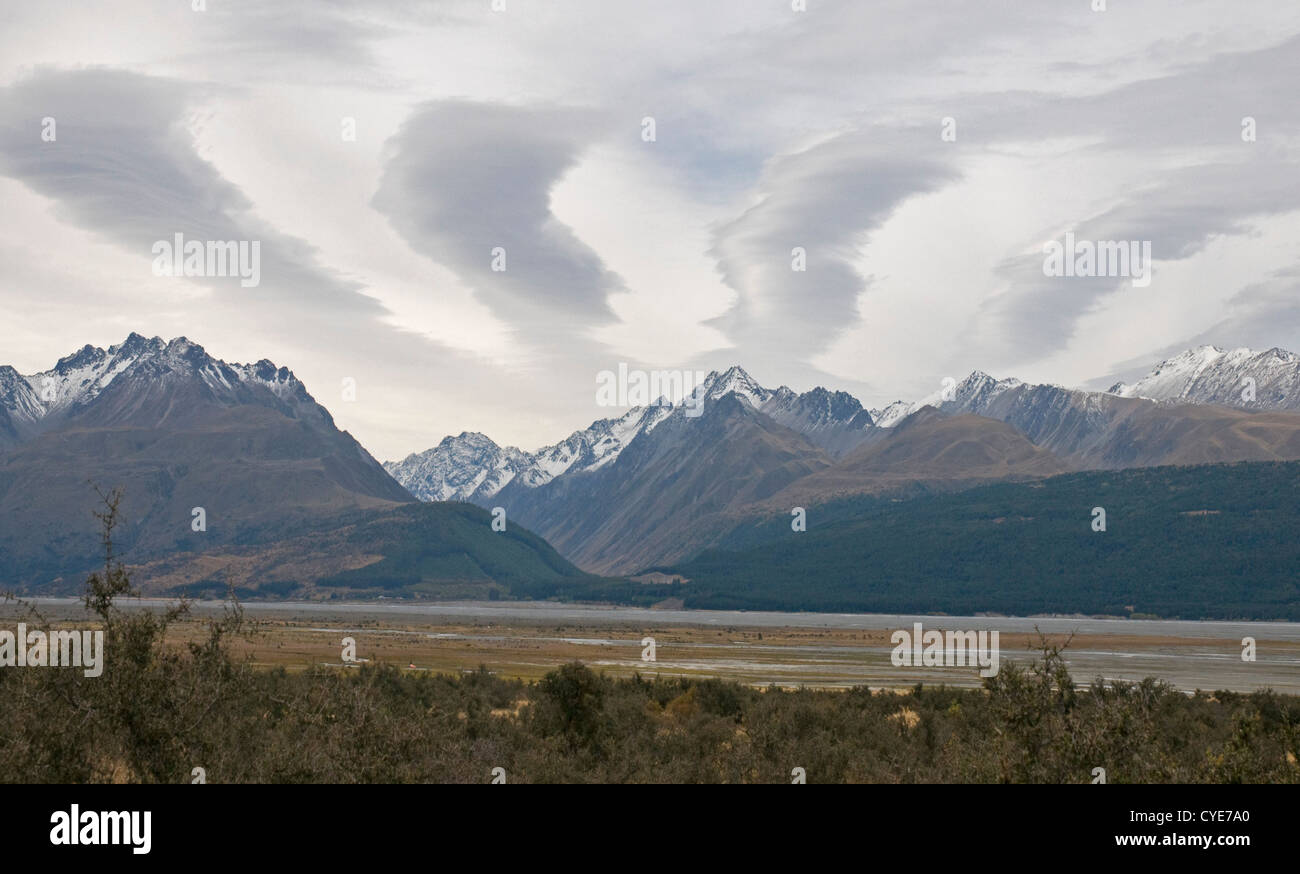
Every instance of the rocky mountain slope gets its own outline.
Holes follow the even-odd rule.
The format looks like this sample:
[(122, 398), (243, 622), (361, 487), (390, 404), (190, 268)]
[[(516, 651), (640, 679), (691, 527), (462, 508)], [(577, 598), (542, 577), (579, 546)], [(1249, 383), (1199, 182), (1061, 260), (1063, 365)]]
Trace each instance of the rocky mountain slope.
[[(188, 584), (297, 584), (384, 559), (380, 548), (359, 549), (339, 532), (405, 507), (437, 517), (455, 509), (445, 506), (422, 507), (316, 402), (292, 372), (265, 360), (248, 365), (220, 362), (183, 337), (167, 342), (134, 334), (108, 350), (87, 346), (44, 372), (25, 376), (6, 366), (0, 373), (0, 583), (33, 590), (74, 592), (99, 556), (94, 483), (103, 489), (124, 488), (117, 545), (128, 564), (165, 566), (167, 579)], [(468, 578), (481, 579), (492, 543), (429, 542), (428, 550), (479, 556), (463, 566)], [(542, 576), (549, 574), (539, 552), (535, 568)]]
[[(1042, 478), (1067, 471), (1300, 458), (1300, 415), (1295, 414), (1295, 386), (1300, 385), (1300, 357), (1277, 350), (1261, 353), (1194, 350), (1155, 368), (1150, 378), (1109, 392), (1091, 392), (976, 373), (916, 403), (898, 402), (870, 412), (849, 394), (819, 387), (805, 393), (761, 387), (740, 367), (710, 374), (703, 386), (704, 415), (694, 418), (669, 406), (637, 407), (617, 419), (603, 419), (559, 444), (531, 453), (499, 447), (482, 434), (463, 434), (385, 468), (424, 500), (466, 499), (487, 506), (502, 506), (587, 570), (622, 573), (677, 559), (718, 540), (749, 518), (850, 495), (950, 491), (992, 481)], [(1256, 401), (1226, 408), (1227, 388), (1250, 375), (1256, 382)], [(768, 444), (753, 435), (782, 433), (782, 453), (764, 452)], [(725, 398), (724, 415), (710, 414)]]
[(1242, 348), (1226, 350), (1213, 346), (1202, 346), (1185, 352), (1156, 366), (1147, 376), (1132, 384), (1117, 384), (1108, 391), (1124, 397), (1140, 397), (1173, 402), (1226, 405), (1254, 410), (1300, 410), (1300, 356), (1275, 347), (1263, 352)]

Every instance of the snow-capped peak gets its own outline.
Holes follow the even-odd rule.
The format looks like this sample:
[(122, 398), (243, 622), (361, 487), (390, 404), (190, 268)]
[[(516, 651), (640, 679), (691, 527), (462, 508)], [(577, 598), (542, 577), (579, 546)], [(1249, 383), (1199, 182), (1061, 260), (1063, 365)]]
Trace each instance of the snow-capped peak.
[(1188, 350), (1160, 363), (1146, 376), (1132, 384), (1117, 383), (1108, 392), (1124, 397), (1141, 397), (1153, 400), (1220, 404), (1250, 408), (1283, 409), (1300, 409), (1300, 355), (1275, 347), (1260, 353), (1245, 347), (1228, 350), (1213, 345), (1205, 345)]
[(289, 370), (265, 360), (252, 364), (227, 364), (208, 355), (203, 347), (181, 336), (166, 342), (159, 337), (147, 338), (133, 331), (123, 342), (104, 349), (89, 345), (59, 360), (51, 370), (19, 376), (29, 390), (19, 392), (11, 385), (8, 391), (0, 384), (0, 402), (20, 424), (36, 426), (53, 415), (69, 413), (92, 404), (109, 385), (128, 372), (139, 373), (152, 381), (177, 373), (195, 376), (208, 385), (218, 397), (232, 397), (241, 384), (263, 386), (287, 404), (311, 400), (305, 389)]
[[(416, 496), (426, 500), (481, 499), (492, 496), (512, 482), (527, 488), (541, 487), (560, 477), (597, 470), (616, 462), (631, 443), (670, 418), (690, 415), (691, 406), (654, 404), (630, 409), (617, 418), (602, 419), (552, 445), (530, 452), (500, 448), (482, 435), (472, 433), (446, 439), (435, 448), (384, 467)], [(846, 452), (861, 442), (863, 434), (874, 427), (891, 428), (928, 405), (944, 412), (966, 412), (1003, 419), (1006, 405), (1024, 404), (1009, 394), (1027, 386), (1016, 378), (997, 379), (977, 369), (959, 381), (946, 379), (930, 394), (914, 402), (896, 401), (882, 408), (866, 411), (851, 395), (818, 387), (800, 395), (784, 385), (774, 391), (760, 386), (740, 365), (709, 373), (694, 395), (708, 404), (732, 393), (777, 422), (802, 434), (832, 453)], [(1260, 354), (1247, 349), (1228, 351), (1209, 346), (1193, 349), (1159, 365), (1149, 378), (1132, 386), (1115, 386), (1112, 393), (1176, 397), (1188, 402), (1229, 403), (1242, 392), (1241, 380), (1249, 375), (1256, 382), (1260, 408), (1300, 408), (1300, 357), (1276, 348)], [(1080, 403), (1092, 409), (1104, 398), (1090, 393)], [(1054, 399), (1060, 393), (1048, 391), (1045, 395)]]
[(723, 372), (714, 371), (710, 373), (703, 383), (702, 396), (707, 400), (716, 400), (732, 392), (749, 402), (752, 407), (759, 408), (776, 393), (762, 387), (741, 366), (735, 365)]
[(1254, 355), (1250, 349), (1242, 348), (1231, 352), (1212, 345), (1205, 345), (1190, 349), (1156, 365), (1148, 375), (1132, 385), (1118, 383), (1109, 389), (1110, 393), (1126, 397), (1146, 397), (1152, 399), (1166, 399), (1180, 396), (1197, 376), (1229, 355), (1240, 359)]
[(107, 350), (87, 345), (77, 352), (60, 359), (51, 370), (23, 376), (39, 402), (39, 408), (29, 411), (33, 422), (54, 412), (89, 403), (120, 374), (144, 356), (158, 353), (163, 347), (160, 338), (149, 340), (138, 334), (132, 332), (123, 343), (112, 346)]
[(913, 411), (913, 403), (897, 400), (881, 408), (871, 409), (869, 412), (876, 426), (887, 428), (892, 427), (905, 418)]
[(974, 412), (984, 409), (997, 397), (1006, 391), (1023, 384), (1020, 380), (1013, 378), (997, 379), (976, 369), (959, 382), (946, 381), (943, 386), (917, 401), (911, 403), (896, 401), (881, 409), (871, 410), (870, 414), (878, 427), (893, 427), (913, 413), (927, 406), (942, 409), (954, 407)]
[[(561, 476), (597, 470), (614, 462), (631, 442), (673, 415), (687, 416), (696, 405), (661, 401), (653, 404), (632, 407), (617, 418), (600, 419), (556, 443), (527, 453), (511, 447), (502, 450), (481, 434), (471, 432), (446, 438), (427, 452), (412, 455), (400, 462), (386, 462), (384, 467), (415, 496), (425, 500), (465, 500), (490, 498), (513, 481), (529, 488), (541, 487)], [(776, 393), (759, 386), (743, 369), (736, 365), (723, 372), (712, 371), (693, 394), (707, 402), (717, 400), (732, 391), (757, 408)]]

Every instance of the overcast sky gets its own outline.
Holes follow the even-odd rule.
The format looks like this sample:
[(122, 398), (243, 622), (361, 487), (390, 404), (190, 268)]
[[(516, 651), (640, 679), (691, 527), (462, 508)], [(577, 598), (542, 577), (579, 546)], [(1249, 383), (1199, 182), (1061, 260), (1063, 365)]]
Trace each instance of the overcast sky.
[[(453, 2), (210, 0), (197, 12), (188, 0), (95, 2), (4, 3), (0, 24), (0, 361), (31, 374), (87, 343), (108, 347), (131, 333), (189, 338), (225, 361), (271, 360), (290, 369), (380, 459), (397, 459), (467, 429), (531, 450), (617, 411), (594, 406), (597, 373), (618, 367), (709, 370), (739, 363), (766, 386), (846, 388), (869, 406), (922, 396), (972, 371), (1098, 388), (1195, 344), (1300, 349), (1300, 10), (1295, 0), (1109, 0), (1101, 13), (1089, 1), (809, 0), (800, 12), (787, 0), (521, 0)], [(179, 233), (188, 239), (261, 240), (262, 283), (154, 276), (151, 244)], [(1081, 239), (1151, 241), (1153, 281), (1044, 277), (1043, 244), (1071, 231)], [(807, 270), (791, 270), (792, 248), (806, 249)], [(356, 379), (356, 401), (341, 400), (343, 378)], [(506, 271), (491, 269), (496, 246), (506, 249)], [(55, 140), (43, 140), (44, 118), (55, 119)], [(1242, 138), (1246, 116), (1254, 119), (1255, 141)]]

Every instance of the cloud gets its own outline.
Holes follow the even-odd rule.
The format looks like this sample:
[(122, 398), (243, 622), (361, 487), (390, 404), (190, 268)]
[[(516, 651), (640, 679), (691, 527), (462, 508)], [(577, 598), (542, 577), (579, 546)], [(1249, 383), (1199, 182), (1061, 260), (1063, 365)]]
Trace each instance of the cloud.
[(518, 108), (459, 101), (438, 101), (419, 106), (388, 145), (383, 175), (372, 203), (415, 250), (452, 269), (502, 319), (533, 340), (575, 335), (614, 319), (606, 297), (623, 289), (622, 280), (606, 268), (599, 257), (550, 211), (549, 193), (599, 130), (589, 113), (563, 108)]
[[(857, 298), (867, 285), (853, 264), (868, 233), (879, 227), (906, 198), (932, 190), (958, 177), (957, 171), (939, 159), (917, 155), (913, 143), (924, 135), (916, 131), (897, 132), (874, 129), (841, 135), (797, 153), (779, 157), (770, 163), (759, 185), (758, 203), (718, 229), (713, 249), (725, 282), (738, 293), (734, 306), (714, 323), (736, 343), (742, 355), (780, 348), (791, 357), (804, 360), (856, 321)], [(795, 270), (796, 246), (806, 253), (806, 269)]]
[[(1071, 229), (1077, 241), (1149, 241), (1154, 262), (1152, 284), (1160, 283), (1160, 265), (1197, 256), (1216, 237), (1249, 233), (1255, 221), (1300, 208), (1300, 163), (1239, 163), (1189, 167), (1164, 174), (1159, 183), (1130, 194), (1125, 203), (1079, 222)], [(1008, 291), (985, 302), (971, 344), (987, 349), (1012, 347), (1027, 360), (1050, 353), (1070, 338), (1079, 319), (1113, 294), (1132, 298), (1145, 290), (1134, 287), (1132, 277), (1057, 277), (1044, 275), (1044, 254), (1041, 250), (1006, 261), (1000, 271)]]
[(1148, 375), (1156, 363), (1172, 358), (1189, 349), (1209, 345), (1225, 349), (1248, 348), (1261, 352), (1279, 345), (1278, 337), (1300, 337), (1300, 309), (1295, 304), (1300, 298), (1300, 265), (1275, 271), (1261, 281), (1248, 285), (1230, 299), (1226, 316), (1204, 330), (1114, 364), (1106, 373), (1088, 380), (1084, 387), (1101, 392), (1120, 382), (1133, 382)]
[(1300, 297), (1300, 265), (1276, 271), (1260, 282), (1249, 284), (1229, 300), (1227, 316), (1205, 330), (1187, 339), (1171, 355), (1188, 348), (1201, 345), (1217, 345), (1225, 348), (1248, 347), (1260, 350), (1277, 346), (1279, 336), (1300, 337), (1300, 308), (1296, 304)]
[[(1300, 208), (1300, 161), (1296, 161), (1293, 137), (1300, 133), (1300, 117), (1294, 112), (1293, 83), (1300, 74), (1300, 39), (1292, 38), (1256, 51), (1221, 54), (1175, 73), (1082, 97), (1050, 100), (1045, 95), (1022, 95), (985, 119), (978, 133), (994, 145), (1088, 137), (1073, 153), (1111, 161), (1115, 177), (1106, 193), (1113, 204), (1090, 215), (1063, 216), (1028, 253), (1007, 257), (997, 271), (1003, 291), (985, 301), (964, 343), (966, 356), (1015, 354), (1017, 360), (1030, 362), (1059, 350), (1071, 340), (1082, 318), (1114, 297), (1115, 306), (1131, 305), (1139, 291), (1125, 278), (1044, 277), (1041, 243), (1072, 230), (1079, 241), (1150, 241), (1156, 265), (1153, 282), (1160, 282), (1160, 265), (1195, 257), (1217, 238), (1249, 234), (1271, 217)], [(1248, 115), (1269, 134), (1255, 142), (1242, 141), (1242, 119)]]
[[(281, 4), (223, 0), (202, 13), (159, 0), (99, 6), (56, 1), (16, 6), (0, 37), (0, 174), (8, 175), (5, 261), (12, 311), (40, 298), (15, 324), (16, 348), (64, 354), (115, 312), (114, 333), (188, 334), (218, 354), (274, 358), (328, 385), (343, 366), (362, 379), (364, 401), (342, 413), (381, 454), (402, 455), (466, 427), (527, 446), (549, 441), (591, 420), (591, 373), (620, 361), (666, 367), (742, 365), (766, 381), (878, 390), (877, 401), (926, 393), (938, 376), (979, 368), (1035, 379), (1086, 379), (1111, 361), (1154, 360), (1156, 347), (1182, 335), (1221, 344), (1300, 346), (1289, 269), (1300, 262), (1285, 230), (1296, 220), (1300, 130), (1293, 85), (1300, 77), (1300, 6), (1266, 0), (1240, 0), (1225, 17), (1221, 0), (1114, 4), (1102, 15), (1082, 3), (937, 0), (819, 0), (800, 13), (783, 3), (665, 1), (649, 7), (585, 0), (554, 4), (511, 0), (499, 14), (484, 0), (294, 0)], [(1046, 280), (1040, 245), (1069, 229), (1082, 238), (1151, 239), (1158, 268), (1151, 290), (1118, 281)], [(149, 246), (174, 235), (262, 241), (263, 285), (151, 277)], [(339, 142), (339, 117), (358, 118), (358, 141)], [(957, 118), (958, 142), (939, 141), (942, 117)], [(43, 117), (57, 117), (58, 143), (39, 140)], [(638, 141), (644, 115), (657, 118), (657, 142)], [(1241, 142), (1241, 117), (1256, 118), (1258, 142)], [(807, 272), (789, 270), (794, 246), (807, 249)], [(507, 272), (491, 271), (491, 250), (506, 249)], [(455, 336), (460, 355), (425, 339)], [(56, 330), (46, 314), (68, 313)]]
[[(261, 252), (261, 286), (241, 289), (238, 277), (214, 277), (192, 280), (219, 289), (224, 295), (274, 302), (303, 318), (327, 310), (330, 319), (348, 319), (382, 312), (374, 300), (360, 293), (360, 284), (337, 276), (321, 265), (311, 244), (276, 231), (258, 218), (249, 199), (197, 153), (188, 126), (193, 108), (205, 96), (205, 87), (117, 70), (86, 69), (69, 71), (43, 70), (0, 91), (0, 171), (57, 203), (58, 213), (68, 222), (90, 230), (139, 255), (142, 273), (150, 268), (154, 241), (171, 241), (178, 232), (191, 241), (259, 241)], [(55, 140), (47, 142), (41, 138), (44, 117), (54, 119)]]

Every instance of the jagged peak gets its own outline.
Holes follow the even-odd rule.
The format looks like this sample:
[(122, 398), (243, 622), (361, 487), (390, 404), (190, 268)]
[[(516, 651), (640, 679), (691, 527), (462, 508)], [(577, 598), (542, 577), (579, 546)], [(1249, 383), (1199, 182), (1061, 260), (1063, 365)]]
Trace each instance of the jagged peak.
[(978, 385), (989, 383), (996, 385), (1007, 384), (1019, 384), (1019, 380), (1011, 377), (999, 379), (979, 369), (970, 372), (960, 384), (964, 386), (971, 385)]
[(499, 446), (492, 439), (482, 432), (474, 431), (462, 431), (457, 436), (448, 435), (441, 441), (440, 446), (449, 446), (457, 444), (484, 445)]
[(1117, 382), (1108, 389), (1108, 393), (1125, 397), (1141, 397), (1159, 401), (1210, 402), (1231, 405), (1249, 405), (1250, 400), (1242, 401), (1240, 380), (1245, 376), (1256, 379), (1261, 387), (1268, 383), (1273, 402), (1281, 402), (1286, 395), (1292, 394), (1297, 378), (1296, 366), (1300, 364), (1300, 356), (1276, 346), (1264, 351), (1256, 351), (1246, 346), (1228, 350), (1218, 346), (1200, 345), (1160, 362), (1143, 376), (1132, 383)]
[(107, 354), (104, 350), (87, 343), (78, 351), (58, 360), (53, 371), (62, 374), (70, 370), (87, 366), (103, 360)]
[(142, 354), (148, 351), (159, 351), (166, 346), (160, 337), (147, 338), (140, 334), (132, 331), (122, 343), (110, 346), (107, 351), (109, 355), (116, 357)]
[(717, 383), (742, 383), (757, 386), (757, 382), (753, 378), (742, 366), (735, 364), (722, 371), (714, 370), (709, 373), (705, 379), (704, 384), (709, 385)]
[(169, 355), (176, 356), (188, 356), (192, 355), (201, 356), (207, 356), (203, 346), (193, 342), (184, 336), (178, 336), (167, 342), (163, 350)]
[(828, 403), (843, 404), (847, 404), (853, 407), (860, 409), (861, 405), (857, 398), (848, 392), (841, 390), (830, 390), (821, 386), (817, 386), (804, 394), (813, 396), (820, 400), (825, 399)]
[[(241, 364), (234, 364), (228, 365), (237, 370), (243, 370), (266, 383), (281, 383), (293, 386), (301, 385), (291, 369), (282, 366), (278, 367), (274, 362), (267, 359), (261, 359), (255, 363), (247, 365)], [(206, 353), (202, 351), (202, 347), (191, 346), (190, 349), (197, 349), (207, 358)]]
[(740, 365), (733, 365), (723, 372), (714, 371), (710, 373), (703, 383), (703, 392), (696, 392), (707, 400), (716, 400), (730, 393), (743, 397), (752, 404), (757, 405), (769, 399), (773, 393), (759, 384)]
[[(733, 378), (750, 382), (754, 382), (754, 380), (742, 366), (738, 364), (733, 364), (719, 375), (723, 378)], [(714, 374), (718, 373), (716, 370)]]
[(136, 372), (155, 376), (168, 372), (183, 373), (202, 380), (212, 389), (221, 392), (232, 391), (237, 384), (259, 384), (271, 390), (280, 400), (294, 404), (312, 400), (303, 385), (287, 367), (279, 367), (265, 358), (253, 364), (228, 363), (214, 358), (199, 344), (182, 335), (165, 342), (161, 337), (147, 337), (133, 330), (121, 343), (113, 344), (106, 350), (90, 344), (63, 358), (50, 370), (22, 376), (40, 401), (27, 412), (30, 419), (42, 419), (54, 411), (74, 408), (90, 403), (111, 384)]

